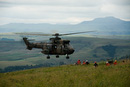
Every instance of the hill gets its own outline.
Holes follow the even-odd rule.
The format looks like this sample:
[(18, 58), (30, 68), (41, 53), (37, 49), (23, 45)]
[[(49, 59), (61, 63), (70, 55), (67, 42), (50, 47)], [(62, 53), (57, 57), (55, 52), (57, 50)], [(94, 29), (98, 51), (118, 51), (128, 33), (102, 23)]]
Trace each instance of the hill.
[(130, 60), (128, 60), (123, 63), (118, 61), (117, 65), (106, 66), (105, 64), (100, 62), (98, 67), (97, 68), (93, 67), (93, 63), (92, 63), (89, 65), (66, 65), (62, 66), (45, 68), (41, 68), (26, 70), (14, 72), (6, 73), (0, 73), (0, 87), (85, 87), (83, 86), (88, 87), (129, 87), (130, 83), (129, 84), (130, 78)]
[(58, 32), (63, 33), (85, 31), (90, 31), (95, 30), (93, 31), (98, 31), (98, 32), (94, 34), (109, 35), (129, 35), (130, 33), (130, 21), (124, 21), (114, 17), (106, 17), (104, 18), (97, 18), (91, 21), (85, 21), (78, 24), (73, 25), (69, 24), (49, 24), (45, 23), (37, 24), (28, 24), (18, 23), (14, 23), (3, 25), (0, 26), (0, 31), (3, 32), (36, 32), (51, 33), (55, 31)]
[(130, 42), (129, 40), (111, 39), (96, 38), (84, 37), (67, 37), (64, 39), (69, 39), (71, 44), (74, 48), (75, 49), (75, 53), (71, 55), (70, 54), (70, 59), (67, 60), (65, 57), (67, 56), (60, 56), (60, 58), (56, 58), (56, 57), (51, 55), (51, 56), (50, 60), (46, 59), (46, 55), (42, 54), (41, 52), (42, 50), (40, 49), (26, 50), (26, 46), (21, 44), (21, 42), (19, 41), (0, 41), (0, 48), (3, 48), (1, 49), (0, 50), (0, 68), (4, 68), (10, 66), (15, 66), (28, 65), (45, 64), (52, 64), (49, 66), (57, 66), (63, 64), (73, 64), (79, 59), (81, 59), (81, 61), (86, 60), (86, 59), (90, 61), (105, 61), (109, 58), (115, 59), (119, 59), (123, 56), (130, 55)]

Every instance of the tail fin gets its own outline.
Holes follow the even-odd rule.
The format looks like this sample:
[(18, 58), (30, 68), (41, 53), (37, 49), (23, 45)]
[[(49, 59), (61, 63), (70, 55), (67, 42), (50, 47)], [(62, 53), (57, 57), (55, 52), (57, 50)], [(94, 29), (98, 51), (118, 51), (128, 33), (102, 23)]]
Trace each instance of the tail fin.
[(32, 50), (32, 44), (28, 41), (26, 37), (23, 38), (23, 39), (27, 47), (27, 49)]

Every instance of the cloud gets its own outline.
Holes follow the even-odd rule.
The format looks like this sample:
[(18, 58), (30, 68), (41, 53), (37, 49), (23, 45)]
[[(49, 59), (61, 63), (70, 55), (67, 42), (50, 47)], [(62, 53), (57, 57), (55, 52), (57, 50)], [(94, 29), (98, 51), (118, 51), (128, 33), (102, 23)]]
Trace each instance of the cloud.
[(104, 13), (112, 15), (116, 17), (127, 19), (130, 19), (130, 14), (129, 16), (130, 12), (130, 1), (126, 0), (108, 0), (107, 2), (102, 5), (101, 9), (102, 13)]
[(129, 13), (130, 15), (130, 4), (129, 0), (90, 0), (0, 0), (0, 18), (3, 20), (0, 20), (0, 23), (4, 23), (2, 24), (15, 22), (30, 23), (42, 23), (40, 22), (47, 23), (67, 23), (68, 20), (68, 23), (78, 23), (84, 21), (88, 19), (93, 19), (98, 17), (113, 16), (117, 17), (118, 18), (125, 19), (129, 20), (130, 18)]
[(9, 4), (16, 5), (41, 5), (56, 6), (80, 6), (78, 7), (87, 6), (92, 6), (99, 5), (99, 2), (100, 4), (102, 0), (96, 0), (96, 2), (95, 4), (95, 0), (87, 1), (89, 0), (36, 0), (38, 1), (34, 0), (0, 0), (0, 3), (4, 4), (8, 4), (11, 5)]
[(130, 5), (130, 0), (106, 0), (111, 4), (120, 5), (121, 6), (125, 6)]

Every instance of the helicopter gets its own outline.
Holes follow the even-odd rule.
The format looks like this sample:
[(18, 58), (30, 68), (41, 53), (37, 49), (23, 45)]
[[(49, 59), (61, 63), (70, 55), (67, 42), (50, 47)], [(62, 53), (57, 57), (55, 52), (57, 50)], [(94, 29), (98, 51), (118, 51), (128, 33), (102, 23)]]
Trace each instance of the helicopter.
[(56, 58), (59, 58), (59, 55), (66, 55), (66, 59), (69, 59), (69, 55), (73, 54), (75, 50), (74, 49), (70, 44), (70, 40), (65, 40), (60, 38), (59, 36), (71, 35), (76, 34), (85, 33), (92, 32), (94, 31), (87, 31), (85, 32), (79, 32), (73, 33), (61, 34), (57, 33), (53, 34), (39, 34), (35, 33), (37, 34), (33, 33), (14, 33), (17, 34), (24, 35), (28, 35), (43, 36), (55, 36), (52, 38), (50, 38), (50, 42), (45, 42), (35, 43), (31, 43), (27, 37), (23, 37), (23, 40), (26, 45), (26, 46), (28, 50), (32, 50), (34, 48), (42, 49), (41, 53), (45, 54), (46, 56), (47, 54), (47, 59), (50, 59), (50, 55), (56, 55)]

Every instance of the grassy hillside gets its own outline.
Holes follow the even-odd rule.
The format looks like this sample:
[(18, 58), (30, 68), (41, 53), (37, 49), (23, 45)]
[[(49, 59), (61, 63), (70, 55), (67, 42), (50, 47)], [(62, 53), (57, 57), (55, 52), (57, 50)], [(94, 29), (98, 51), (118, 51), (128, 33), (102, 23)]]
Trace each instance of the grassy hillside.
[(67, 65), (55, 67), (44, 68), (40, 68), (28, 70), (14, 72), (6, 73), (0, 73), (0, 87), (129, 87), (130, 85), (130, 60), (128, 60), (124, 62), (126, 63), (120, 62), (118, 60), (118, 64), (114, 66), (114, 65), (109, 66), (105, 66), (105, 64), (100, 62), (98, 67), (96, 69), (93, 65), (93, 63), (90, 63), (92, 64), (87, 66), (83, 65)]
[(46, 55), (45, 55), (41, 53), (41, 49), (34, 49), (30, 51), (31, 50), (26, 50), (26, 46), (21, 44), (21, 42), (17, 41), (0, 41), (0, 48), (3, 48), (1, 49), (0, 50), (0, 68), (4, 68), (8, 66), (23, 65), (33, 65), (37, 64), (52, 63), (55, 65), (59, 65), (60, 62), (64, 62), (66, 64), (71, 64), (75, 63), (78, 59), (81, 59), (81, 61), (88, 59), (90, 61), (100, 61), (105, 60), (108, 58), (116, 58), (118, 59), (123, 56), (130, 55), (130, 41), (128, 40), (110, 39), (97, 38), (83, 37), (68, 37), (64, 38), (63, 36), (63, 39), (69, 39), (71, 44), (74, 47), (75, 51), (76, 52), (71, 55), (69, 60), (66, 60), (65, 56), (60, 56), (60, 58), (58, 59), (54, 57), (56, 56), (51, 56), (51, 58), (50, 60), (46, 59)]

